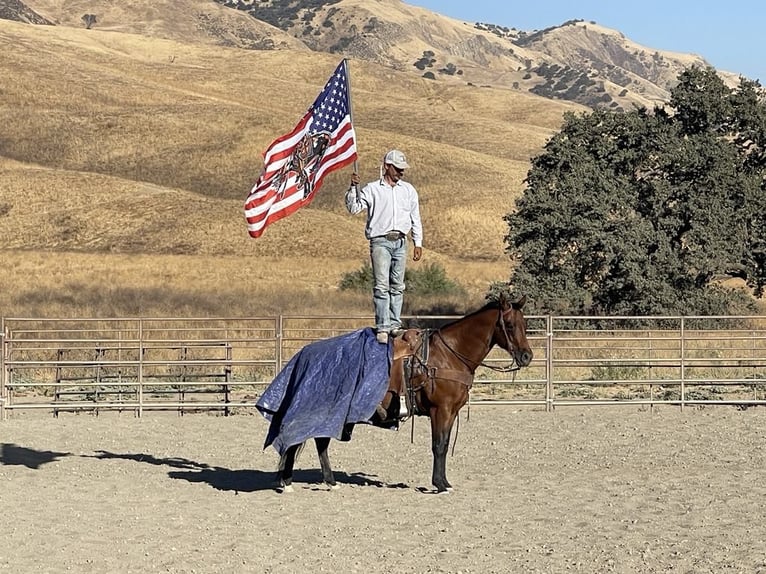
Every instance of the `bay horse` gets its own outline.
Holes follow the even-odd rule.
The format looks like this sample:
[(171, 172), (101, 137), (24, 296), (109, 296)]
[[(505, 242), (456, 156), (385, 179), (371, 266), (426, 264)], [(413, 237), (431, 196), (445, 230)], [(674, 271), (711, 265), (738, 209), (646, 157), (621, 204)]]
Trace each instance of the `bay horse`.
[[(460, 410), (468, 400), (476, 369), (481, 365), (504, 371), (516, 370), (529, 365), (534, 355), (526, 338), (526, 320), (522, 311), (526, 297), (512, 303), (503, 297), (488, 303), (480, 309), (435, 330), (426, 330), (419, 332), (421, 339), (420, 350), (427, 347), (427, 356), (413, 354), (403, 389), (400, 373), (405, 372), (400, 362), (410, 357), (394, 357), (389, 392), (383, 404), (385, 410), (398, 409), (399, 402), (389, 400), (403, 392), (407, 394), (412, 414), (430, 417), (433, 459), (432, 483), (438, 493), (453, 489), (446, 476), (446, 459), (453, 425)], [(295, 460), (304, 444), (290, 446), (281, 457), (277, 473), (278, 489), (287, 493), (292, 490), (292, 478)], [(328, 454), (330, 438), (318, 436), (315, 440), (324, 482), (332, 488), (337, 488)], [(495, 345), (507, 351), (513, 360), (512, 366), (499, 369), (485, 364), (484, 360)], [(349, 439), (352, 428), (347, 429)]]

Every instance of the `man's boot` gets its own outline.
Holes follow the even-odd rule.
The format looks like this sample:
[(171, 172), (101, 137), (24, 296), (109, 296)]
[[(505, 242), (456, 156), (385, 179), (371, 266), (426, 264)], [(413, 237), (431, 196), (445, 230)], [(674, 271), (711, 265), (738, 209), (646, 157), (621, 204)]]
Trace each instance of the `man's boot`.
[(404, 396), (400, 395), (399, 398), (399, 418), (406, 418), (409, 416), (409, 412), (407, 406), (406, 400)]

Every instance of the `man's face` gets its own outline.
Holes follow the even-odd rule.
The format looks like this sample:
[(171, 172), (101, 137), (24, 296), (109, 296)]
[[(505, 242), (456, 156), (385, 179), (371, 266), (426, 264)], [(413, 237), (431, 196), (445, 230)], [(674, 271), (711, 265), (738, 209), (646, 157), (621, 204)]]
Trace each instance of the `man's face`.
[(392, 164), (386, 164), (386, 172), (390, 179), (395, 183), (401, 179), (405, 169), (398, 168)]

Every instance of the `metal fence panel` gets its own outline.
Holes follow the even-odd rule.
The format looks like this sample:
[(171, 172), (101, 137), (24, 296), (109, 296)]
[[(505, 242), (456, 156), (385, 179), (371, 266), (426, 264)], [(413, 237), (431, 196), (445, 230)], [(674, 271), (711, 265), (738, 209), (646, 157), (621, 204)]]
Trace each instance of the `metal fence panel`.
[[(17, 409), (48, 409), (55, 417), (61, 412), (118, 410), (141, 416), (147, 410), (175, 410), (180, 414), (202, 410), (228, 414), (239, 409), (252, 409), (260, 393), (294, 354), (310, 342), (347, 333), (370, 324), (371, 316), (282, 316), (269, 317), (223, 318), (115, 318), (49, 319), (3, 318), (0, 338), (0, 419)], [(683, 317), (606, 317), (532, 316), (528, 318), (528, 338), (536, 356), (530, 366), (510, 374), (483, 367), (477, 369), (470, 405), (506, 404), (535, 405), (550, 409), (560, 406), (607, 404), (675, 404), (680, 405), (731, 404), (743, 407), (766, 403), (766, 318), (757, 316)], [(495, 347), (485, 361), (493, 367), (509, 363), (507, 353)], [(459, 317), (408, 317), (410, 324), (440, 324)]]

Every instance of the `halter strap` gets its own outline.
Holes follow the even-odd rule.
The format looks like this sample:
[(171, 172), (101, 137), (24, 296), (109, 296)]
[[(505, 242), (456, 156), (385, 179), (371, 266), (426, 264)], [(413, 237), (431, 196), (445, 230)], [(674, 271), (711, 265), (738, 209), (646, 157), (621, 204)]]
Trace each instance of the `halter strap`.
[[(454, 349), (447, 342), (442, 335), (440, 328), (435, 332), (439, 337), (446, 348), (462, 362), (472, 372), (480, 366), (484, 367), (497, 372), (511, 372), (519, 370), (521, 368), (517, 363), (514, 355), (511, 353), (512, 360), (510, 364), (501, 367), (497, 367), (486, 363), (483, 360), (478, 363)], [(509, 336), (503, 314), (503, 308), (498, 308), (499, 313), (497, 322), (500, 324), (504, 334), (509, 344), (511, 340)], [(490, 341), (486, 343), (487, 350), (488, 355), (491, 345), (491, 336)], [(474, 363), (473, 367), (468, 363)]]

